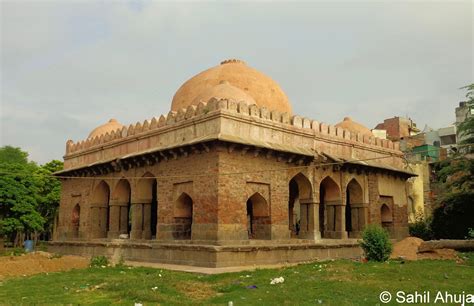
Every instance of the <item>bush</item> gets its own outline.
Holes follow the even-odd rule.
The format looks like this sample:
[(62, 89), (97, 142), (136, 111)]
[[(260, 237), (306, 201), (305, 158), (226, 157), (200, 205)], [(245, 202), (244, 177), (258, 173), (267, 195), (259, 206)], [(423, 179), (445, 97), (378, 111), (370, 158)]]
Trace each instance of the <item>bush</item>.
[(415, 222), (410, 224), (409, 225), (409, 232), (410, 236), (420, 238), (426, 241), (429, 240), (433, 239), (433, 233), (431, 229), (431, 218), (425, 219), (422, 214), (418, 214), (415, 218)]
[(388, 232), (380, 226), (375, 224), (367, 225), (362, 234), (362, 240), (360, 244), (368, 261), (377, 261), (382, 262), (386, 261), (389, 257), (393, 249), (392, 244), (390, 241)]
[(469, 228), (468, 233), (467, 239), (472, 240), (470, 239), (474, 239), (474, 228)]
[(109, 265), (109, 261), (108, 261), (107, 257), (103, 256), (95, 256), (91, 258), (90, 262), (90, 266), (93, 267), (104, 267)]

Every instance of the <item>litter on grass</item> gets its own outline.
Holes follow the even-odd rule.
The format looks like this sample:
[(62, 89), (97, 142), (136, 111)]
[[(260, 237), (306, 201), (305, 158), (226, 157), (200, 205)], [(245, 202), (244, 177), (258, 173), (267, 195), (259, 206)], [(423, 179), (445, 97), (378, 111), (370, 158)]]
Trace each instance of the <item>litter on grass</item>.
[(285, 281), (283, 277), (277, 277), (279, 278), (275, 278), (271, 280), (270, 284), (272, 285), (282, 283)]

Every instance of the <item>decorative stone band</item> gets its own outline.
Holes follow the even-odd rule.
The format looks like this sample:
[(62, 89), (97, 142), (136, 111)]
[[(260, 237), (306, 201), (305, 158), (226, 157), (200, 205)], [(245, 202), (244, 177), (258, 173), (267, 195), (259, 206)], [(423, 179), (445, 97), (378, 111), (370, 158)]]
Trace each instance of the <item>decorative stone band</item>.
[(207, 103), (201, 102), (197, 106), (191, 105), (186, 109), (182, 109), (177, 112), (171, 111), (166, 115), (162, 115), (158, 118), (155, 117), (150, 120), (146, 120), (142, 123), (138, 122), (122, 128), (115, 131), (74, 143), (71, 139), (66, 142), (66, 155), (100, 146), (106, 143), (112, 142), (138, 135), (143, 135), (157, 129), (164, 128), (186, 120), (207, 116), (211, 113), (223, 111), (227, 113), (246, 116), (255, 117), (284, 125), (289, 125), (295, 128), (300, 129), (312, 130), (319, 135), (324, 135), (384, 148), (391, 150), (399, 151), (399, 144), (391, 142), (390, 140), (380, 139), (373, 136), (363, 135), (359, 133), (352, 133), (347, 130), (296, 115), (291, 117), (288, 113), (283, 113), (254, 105), (248, 105), (244, 102), (230, 100), (211, 98)]
[(110, 200), (109, 202), (109, 206), (128, 206), (129, 203), (127, 202), (125, 202), (117, 200)]
[(324, 205), (329, 206), (345, 206), (345, 204), (344, 204), (339, 200), (335, 200), (333, 201), (326, 201), (325, 200)]
[(319, 204), (319, 202), (312, 199), (300, 199), (300, 205), (304, 205)]
[(350, 207), (353, 208), (364, 208), (369, 207), (369, 203), (350, 203)]
[(132, 201), (131, 199), (132, 204), (151, 204), (152, 200), (151, 198), (137, 198), (132, 197)]
[(90, 208), (106, 208), (107, 206), (107, 204), (105, 203), (94, 203), (94, 202), (90, 204)]

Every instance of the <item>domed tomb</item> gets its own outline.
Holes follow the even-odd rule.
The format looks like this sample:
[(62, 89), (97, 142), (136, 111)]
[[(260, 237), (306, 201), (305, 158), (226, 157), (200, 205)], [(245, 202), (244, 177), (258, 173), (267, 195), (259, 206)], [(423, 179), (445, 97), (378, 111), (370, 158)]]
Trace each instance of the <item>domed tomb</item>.
[(118, 129), (122, 129), (123, 125), (119, 123), (116, 119), (110, 119), (108, 122), (95, 128), (89, 135), (88, 138), (92, 139), (93, 138), (97, 136), (98, 137), (107, 133), (112, 133), (110, 132), (115, 131)]
[(242, 101), (249, 105), (256, 104), (256, 101), (248, 94), (242, 90), (236, 87), (231, 85), (228, 81), (221, 81), (218, 85), (214, 86), (203, 91), (192, 101), (192, 105), (196, 105), (202, 102), (208, 102), (211, 98), (226, 99), (233, 100), (236, 102), (240, 102)]
[(359, 123), (354, 121), (349, 117), (345, 117), (343, 121), (334, 126), (339, 127), (349, 131), (352, 133), (359, 133), (363, 135), (372, 136), (374, 136), (373, 135), (370, 129)]
[[(283, 113), (291, 113), (292, 111), (288, 98), (281, 88), (274, 80), (255, 69), (246, 65), (243, 61), (233, 59), (221, 62), (220, 65), (213, 67), (198, 74), (187, 81), (181, 86), (175, 94), (172, 101), (171, 110), (176, 111), (187, 107), (191, 105), (196, 105), (201, 101), (209, 97), (213, 87), (220, 85), (222, 81), (227, 81), (231, 86), (241, 90), (245, 94), (252, 98), (259, 107), (265, 107), (270, 110), (276, 110)], [(249, 99), (244, 95), (232, 89), (232, 95), (237, 95), (234, 97)], [(213, 90), (220, 92), (225, 86), (220, 87)], [(220, 97), (224, 99), (229, 97)], [(226, 90), (230, 90), (228, 86)]]

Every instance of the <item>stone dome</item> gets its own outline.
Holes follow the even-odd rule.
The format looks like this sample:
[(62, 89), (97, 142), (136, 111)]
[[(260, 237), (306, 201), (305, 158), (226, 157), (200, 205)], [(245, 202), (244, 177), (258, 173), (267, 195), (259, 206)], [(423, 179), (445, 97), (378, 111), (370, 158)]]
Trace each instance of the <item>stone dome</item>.
[(354, 121), (349, 117), (345, 117), (343, 121), (334, 126), (339, 127), (347, 130), (351, 132), (352, 133), (359, 133), (363, 135), (373, 136), (373, 135), (370, 129), (359, 123)]
[[(233, 59), (221, 62), (220, 65), (213, 67), (198, 74), (187, 81), (181, 86), (175, 94), (172, 101), (171, 110), (176, 111), (187, 107), (191, 105), (197, 105), (201, 99), (205, 99), (210, 93), (206, 94), (207, 90), (209, 92), (223, 81), (227, 81), (232, 86), (240, 90), (252, 98), (258, 106), (265, 107), (270, 110), (276, 110), (283, 113), (291, 113), (291, 106), (286, 95), (277, 83), (267, 76), (253, 68), (249, 67), (242, 61)], [(237, 93), (233, 88), (231, 94), (237, 94), (237, 97), (243, 98), (242, 93)], [(224, 88), (224, 86), (215, 89), (217, 92)]]
[(109, 133), (118, 129), (122, 129), (123, 125), (119, 123), (116, 119), (111, 119), (106, 123), (95, 128), (89, 135), (88, 138), (93, 138), (97, 136), (104, 135), (108, 132)]
[(241, 102), (241, 101), (245, 102), (249, 105), (256, 104), (256, 101), (248, 94), (242, 90), (232, 85), (227, 81), (222, 81), (217, 85), (204, 90), (194, 98), (191, 105), (196, 105), (201, 102), (208, 102), (212, 98), (217, 98), (233, 100), (237, 102)]

